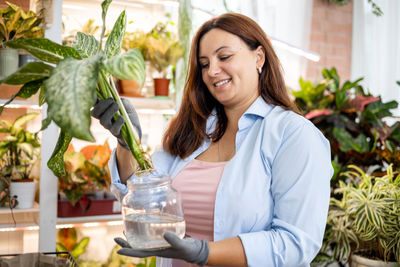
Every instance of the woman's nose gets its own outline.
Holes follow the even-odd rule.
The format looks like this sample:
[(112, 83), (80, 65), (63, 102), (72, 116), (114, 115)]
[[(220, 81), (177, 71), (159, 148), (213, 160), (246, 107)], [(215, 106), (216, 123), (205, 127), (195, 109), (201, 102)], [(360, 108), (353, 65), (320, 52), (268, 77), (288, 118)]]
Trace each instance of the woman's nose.
[(221, 69), (218, 63), (216, 62), (210, 62), (209, 64), (208, 75), (210, 76), (214, 76), (218, 75), (221, 71)]

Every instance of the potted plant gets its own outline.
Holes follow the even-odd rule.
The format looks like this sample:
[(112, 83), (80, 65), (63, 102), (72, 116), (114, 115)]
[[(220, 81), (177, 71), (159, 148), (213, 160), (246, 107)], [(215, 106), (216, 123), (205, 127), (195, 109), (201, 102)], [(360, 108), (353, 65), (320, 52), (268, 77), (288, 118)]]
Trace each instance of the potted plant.
[(18, 50), (10, 48), (4, 45), (5, 42), (22, 38), (42, 37), (44, 33), (43, 29), (40, 25), (42, 21), (42, 17), (43, 9), (36, 14), (34, 11), (25, 11), (17, 5), (5, 1), (8, 7), (4, 9), (0, 9), (0, 78), (5, 77), (15, 72), (18, 68)]
[(118, 213), (120, 209), (113, 209), (113, 204), (116, 198), (104, 198), (109, 188), (111, 180), (107, 164), (111, 154), (111, 150), (107, 141), (102, 145), (90, 145), (83, 147), (80, 151), (76, 151), (71, 143), (64, 155), (64, 161), (66, 173), (59, 178), (59, 185), (58, 217), (67, 217), (93, 215), (109, 214)]
[(353, 164), (358, 166), (365, 170), (371, 168), (375, 172), (383, 172), (385, 164), (393, 164), (394, 169), (400, 170), (400, 121), (390, 126), (386, 123), (386, 119), (393, 116), (391, 111), (399, 106), (396, 100), (384, 103), (379, 96), (374, 96), (366, 92), (360, 84), (361, 78), (354, 81), (345, 81), (342, 85), (335, 68), (322, 70), (323, 80), (316, 84), (300, 79), (300, 91), (291, 91), (295, 98), (295, 102), (304, 115), (318, 127), (330, 141), (335, 174), (332, 179), (332, 185), (334, 189), (341, 178), (340, 173), (346, 170), (346, 166)]
[(9, 134), (4, 137), (4, 139), (0, 144), (1, 177), (10, 184), (9, 193), (11, 197), (17, 196), (18, 203), (16, 207), (22, 209), (31, 208), (33, 204), (35, 193), (36, 183), (30, 175), (34, 163), (39, 159), (40, 151), (40, 144), (39, 142), (38, 133), (32, 133), (24, 129), (23, 126), (29, 121), (35, 118), (39, 113), (28, 113), (17, 118), (12, 124), (4, 120), (1, 121), (0, 132)]
[(176, 35), (169, 29), (169, 25), (175, 25), (170, 21), (165, 22), (167, 23), (158, 22), (147, 35), (144, 55), (145, 59), (149, 61), (151, 66), (158, 72), (159, 77), (154, 77), (154, 88), (156, 96), (168, 96), (168, 89), (170, 81), (167, 77), (167, 73), (168, 67), (175, 65), (178, 60), (183, 56), (183, 50)]
[[(331, 206), (328, 215), (327, 229), (322, 249), (321, 251), (327, 254), (331, 253), (333, 259), (340, 261), (352, 261), (351, 266), (396, 266), (400, 261), (400, 174), (393, 171), (392, 166), (390, 164), (385, 175), (381, 177), (378, 176), (368, 175), (358, 167), (351, 165), (348, 171), (343, 174), (347, 177), (347, 183), (340, 181), (339, 186), (335, 191), (342, 196), (341, 200), (331, 197)], [(387, 261), (386, 265), (382, 263)]]
[[(141, 83), (144, 79), (144, 60), (138, 49), (132, 49), (123, 54), (120, 54), (121, 47), (126, 25), (126, 15), (125, 10), (120, 14), (105, 42), (103, 42), (105, 30), (105, 19), (111, 0), (106, 0), (101, 3), (103, 24), (100, 40), (98, 40), (91, 35), (78, 32), (72, 47), (58, 44), (44, 38), (35, 38), (11, 40), (4, 43), (5, 46), (26, 51), (41, 61), (28, 63), (16, 72), (0, 81), (2, 83), (14, 85), (23, 85), (16, 95), (26, 98), (40, 90), (40, 105), (47, 103), (47, 116), (42, 123), (43, 130), (52, 122), (59, 126), (61, 130), (58, 140), (52, 155), (46, 165), (52, 170), (56, 177), (61, 177), (66, 173), (63, 156), (73, 138), (89, 141), (95, 140), (90, 131), (91, 117), (90, 110), (98, 99), (114, 98), (120, 108), (119, 112), (126, 119), (121, 132), (132, 154), (139, 164), (138, 172), (149, 172), (154, 170), (150, 157), (143, 151), (136, 131), (131, 123), (114, 84), (113, 76), (122, 79), (134, 79)], [(3, 107), (12, 101), (12, 98), (0, 108), (0, 114)]]
[(64, 175), (59, 178), (59, 192), (64, 194), (71, 204), (75, 205), (83, 195), (91, 194), (95, 194), (95, 192), (99, 191), (103, 192), (103, 197), (97, 197), (102, 199), (104, 196), (104, 192), (109, 188), (110, 182), (110, 174), (107, 165), (107, 163), (111, 154), (111, 150), (106, 140), (105, 145), (89, 145), (84, 147), (79, 151), (75, 151), (73, 146), (71, 144), (64, 155), (64, 161), (66, 172)]

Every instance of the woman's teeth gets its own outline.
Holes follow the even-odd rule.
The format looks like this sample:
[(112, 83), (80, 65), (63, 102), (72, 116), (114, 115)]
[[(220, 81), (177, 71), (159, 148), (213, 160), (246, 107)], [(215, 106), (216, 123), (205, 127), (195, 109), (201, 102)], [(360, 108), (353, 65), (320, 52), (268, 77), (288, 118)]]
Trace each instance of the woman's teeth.
[(228, 80), (225, 80), (218, 82), (214, 84), (216, 87), (221, 86), (229, 82), (231, 79), (226, 79)]

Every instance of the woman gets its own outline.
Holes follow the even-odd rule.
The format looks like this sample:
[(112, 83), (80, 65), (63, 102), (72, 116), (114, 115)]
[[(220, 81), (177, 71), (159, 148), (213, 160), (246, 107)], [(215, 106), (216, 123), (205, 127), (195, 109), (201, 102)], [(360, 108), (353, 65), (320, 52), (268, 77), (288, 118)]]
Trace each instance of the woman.
[[(165, 236), (172, 248), (155, 252), (133, 251), (123, 239), (115, 240), (124, 247), (119, 253), (137, 257), (155, 255), (167, 258), (176, 258), (201, 265), (232, 266), (308, 266), (319, 250), (324, 232), (329, 202), (330, 188), (329, 182), (332, 174), (329, 143), (313, 124), (298, 114), (297, 110), (289, 99), (278, 60), (264, 32), (254, 21), (244, 15), (227, 13), (204, 23), (195, 36), (192, 43), (188, 77), (184, 90), (184, 97), (178, 114), (171, 122), (164, 136), (163, 149), (153, 154), (153, 162), (157, 170), (171, 174), (173, 185), (181, 193), (188, 238), (181, 239), (170, 233)], [(122, 194), (126, 192), (125, 184), (135, 170), (135, 163), (128, 150), (118, 146), (111, 166), (113, 185)], [(109, 103), (94, 107), (99, 118), (114, 104)], [(105, 124), (116, 136), (121, 122), (112, 124), (110, 115)], [(172, 266), (191, 266), (180, 262), (173, 259)]]

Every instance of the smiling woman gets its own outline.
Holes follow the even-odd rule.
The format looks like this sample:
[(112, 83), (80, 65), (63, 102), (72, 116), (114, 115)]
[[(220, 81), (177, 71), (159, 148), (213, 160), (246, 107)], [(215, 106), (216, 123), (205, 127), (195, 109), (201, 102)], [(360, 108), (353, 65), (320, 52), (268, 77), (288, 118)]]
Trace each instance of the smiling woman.
[(200, 42), (199, 57), (199, 61), (202, 71), (202, 76), (203, 80), (213, 97), (219, 101), (226, 108), (232, 107), (236, 109), (241, 106), (242, 112), (259, 96), (258, 86), (258, 80), (259, 74), (256, 69), (263, 66), (265, 59), (265, 54), (261, 45), (254, 50), (250, 50), (246, 43), (234, 34), (218, 29), (214, 29), (203, 36)]
[[(164, 258), (160, 266), (195, 266), (191, 264), (225, 266), (308, 266), (321, 247), (328, 209), (330, 192), (330, 178), (333, 172), (330, 160), (330, 145), (320, 131), (309, 121), (298, 114), (288, 96), (277, 57), (261, 28), (252, 19), (239, 14), (227, 13), (206, 22), (198, 31), (193, 40), (190, 55), (188, 79), (185, 85), (182, 104), (178, 114), (171, 122), (164, 136), (163, 147), (153, 155), (152, 160), (156, 169), (160, 172), (168, 173), (173, 179), (172, 184), (182, 196), (182, 205), (186, 226), (186, 237), (182, 239), (170, 232), (165, 232), (164, 237), (171, 247), (154, 251), (144, 251), (132, 249), (127, 242), (120, 238), (115, 241), (123, 247), (118, 253), (135, 257), (159, 256)], [(110, 163), (113, 186), (120, 196), (125, 193), (127, 180), (136, 178), (133, 174), (135, 163), (128, 150), (118, 146)], [(165, 258), (173, 258), (166, 263)]]

